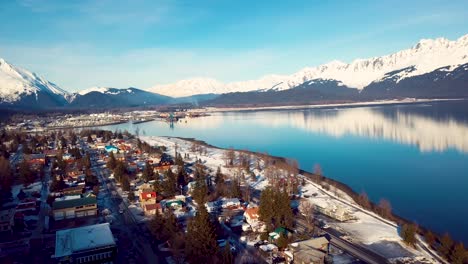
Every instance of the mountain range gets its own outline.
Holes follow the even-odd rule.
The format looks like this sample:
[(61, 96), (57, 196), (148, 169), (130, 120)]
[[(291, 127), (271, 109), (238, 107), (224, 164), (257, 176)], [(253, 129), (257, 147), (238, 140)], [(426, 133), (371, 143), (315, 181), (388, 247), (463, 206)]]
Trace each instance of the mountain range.
[(453, 41), (442, 38), (421, 40), (411, 48), (388, 55), (366, 59), (357, 59), (350, 63), (334, 61), (315, 67), (308, 67), (290, 75), (268, 75), (259, 79), (239, 82), (225, 83), (209, 78), (198, 78), (179, 81), (173, 84), (157, 85), (146, 90), (131, 87), (122, 89), (102, 87), (95, 87), (75, 93), (69, 93), (34, 73), (14, 66), (0, 58), (0, 108), (37, 109), (84, 108), (107, 108), (145, 106), (178, 103), (189, 103), (211, 105), (270, 105), (303, 104), (321, 102), (358, 101), (411, 97), (424, 98), (445, 98), (468, 97), (468, 34)]

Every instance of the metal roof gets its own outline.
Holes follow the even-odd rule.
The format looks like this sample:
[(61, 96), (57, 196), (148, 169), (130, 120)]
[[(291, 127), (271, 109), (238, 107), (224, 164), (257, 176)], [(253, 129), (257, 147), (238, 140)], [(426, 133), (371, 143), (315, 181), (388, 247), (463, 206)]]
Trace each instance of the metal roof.
[(57, 231), (56, 234), (56, 239), (55, 258), (58, 258), (71, 255), (78, 252), (83, 251), (104, 247), (115, 246), (116, 244), (112, 233), (110, 229), (109, 223), (100, 224), (87, 226), (63, 230)]

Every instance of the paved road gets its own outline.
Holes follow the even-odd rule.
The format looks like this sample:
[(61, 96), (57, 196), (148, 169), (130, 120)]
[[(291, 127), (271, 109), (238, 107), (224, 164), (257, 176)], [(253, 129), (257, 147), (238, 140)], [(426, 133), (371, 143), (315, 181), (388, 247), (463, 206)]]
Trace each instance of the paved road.
[(330, 244), (331, 244), (340, 249), (355, 257), (359, 258), (359, 259), (371, 264), (376, 264), (389, 263), (387, 259), (363, 247), (349, 242), (333, 234), (337, 231), (330, 229), (324, 231), (331, 237)]
[[(322, 229), (316, 226), (315, 228), (322, 234), (328, 234), (330, 238), (330, 244), (359, 259), (368, 263), (388, 263), (388, 260), (384, 257), (362, 246), (348, 241), (341, 238), (342, 233), (332, 228)], [(296, 222), (299, 228), (306, 228), (305, 218), (299, 217)]]
[[(108, 174), (106, 173), (107, 169), (101, 168), (93, 159), (92, 161), (93, 170), (102, 186), (105, 192), (104, 200), (105, 207), (109, 209), (113, 212), (114, 219), (113, 226), (118, 225), (126, 233), (126, 237), (133, 246), (132, 249), (140, 256), (144, 263), (159, 263), (160, 260), (151, 247), (151, 243), (142, 233), (141, 229), (140, 229), (136, 220), (128, 209), (128, 205), (125, 206), (124, 214), (119, 214), (120, 204), (123, 200), (118, 194), (114, 197), (112, 194), (116, 189), (112, 181), (108, 181)], [(125, 261), (121, 262), (125, 264)]]

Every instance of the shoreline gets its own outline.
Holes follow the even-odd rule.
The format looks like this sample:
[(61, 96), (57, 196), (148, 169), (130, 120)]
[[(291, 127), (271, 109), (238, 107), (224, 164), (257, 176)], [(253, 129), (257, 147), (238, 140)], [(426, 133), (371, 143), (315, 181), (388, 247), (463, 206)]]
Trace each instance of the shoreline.
[(417, 104), (435, 102), (458, 101), (467, 100), (466, 98), (453, 98), (451, 99), (414, 99), (392, 100), (373, 101), (359, 102), (342, 103), (334, 104), (320, 104), (298, 105), (275, 106), (241, 107), (208, 107), (200, 109), (192, 109), (191, 112), (231, 112), (254, 111), (283, 110), (296, 110), (317, 109), (359, 107), (394, 105)]
[[(408, 224), (412, 222), (391, 212), (390, 220), (376, 212), (377, 204), (370, 201), (371, 207), (364, 207), (358, 203), (357, 198), (359, 194), (346, 184), (323, 176), (317, 182), (314, 179), (315, 174), (298, 168), (298, 174), (303, 176), (307, 184), (301, 188), (311, 189), (308, 187), (313, 186), (318, 192), (328, 196), (332, 203), (343, 204), (346, 208), (351, 209), (358, 218), (358, 222), (333, 222), (329, 224), (344, 228), (353, 240), (361, 241), (360, 243), (372, 251), (374, 245), (384, 244), (389, 243), (389, 245), (404, 245), (398, 230), (400, 229), (403, 224)], [(152, 144), (163, 145), (168, 148), (167, 152), (177, 144), (182, 152), (183, 146), (195, 142), (206, 148), (211, 153), (197, 156), (206, 162), (212, 166), (214, 160), (224, 164), (222, 157), (223, 153), (229, 149), (218, 147), (194, 138), (190, 138), (166, 136), (145, 136), (140, 139)], [(433, 260), (431, 263), (446, 263), (438, 254), (427, 245), (423, 238), (427, 229), (421, 226), (417, 236), (417, 243), (415, 248), (404, 246), (401, 250), (412, 253), (415, 258), (426, 256)], [(272, 160), (285, 162), (290, 159), (247, 150), (231, 149), (237, 152), (249, 153), (256, 156), (265, 162), (265, 158)], [(314, 199), (312, 204), (319, 204), (323, 202), (323, 197), (303, 197), (300, 199)], [(232, 168), (221, 165), (222, 168), (231, 171)], [(264, 173), (263, 168), (259, 173), (260, 177)], [(388, 257), (388, 259), (397, 259), (401, 257)], [(323, 187), (324, 181), (329, 188)], [(384, 250), (385, 253), (379, 252), (382, 254), (390, 254)], [(252, 187), (251, 183), (246, 183), (247, 185)], [(369, 234), (370, 238), (367, 238), (365, 234)], [(376, 254), (380, 251), (376, 249)], [(363, 234), (361, 228), (364, 228)]]
[[(313, 185), (331, 197), (331, 198), (354, 208), (384, 224), (388, 225), (394, 228), (398, 229), (405, 224), (413, 224), (413, 222), (391, 211), (391, 219), (385, 218), (378, 213), (378, 204), (370, 200), (369, 199), (370, 207), (366, 208), (359, 204), (358, 201), (359, 193), (354, 190), (347, 184), (322, 175), (322, 182), (325, 181), (328, 185), (333, 187), (347, 195), (352, 201), (350, 201), (344, 197), (338, 197), (332, 194), (332, 190), (326, 190), (320, 183), (313, 180), (317, 175), (311, 172), (298, 168), (298, 174), (304, 176), (308, 183)], [(441, 263), (446, 263), (443, 258), (438, 255), (434, 250), (430, 249), (424, 240), (421, 239), (429, 229), (423, 226), (418, 225), (419, 230), (417, 234), (419, 235), (418, 240), (418, 245), (420, 249), (414, 249), (420, 252), (423, 251), (434, 259)], [(194, 138), (190, 138), (167, 136), (145, 136), (149, 139), (154, 138), (163, 138), (173, 143), (172, 139), (176, 139), (192, 143), (194, 142), (204, 147), (224, 151), (228, 151), (228, 149), (212, 145), (205, 141)], [(288, 158), (248, 150), (232, 149), (236, 152), (248, 153), (254, 155), (263, 159), (268, 158), (277, 161), (285, 162), (289, 160)], [(433, 232), (435, 234), (440, 236), (440, 234)]]

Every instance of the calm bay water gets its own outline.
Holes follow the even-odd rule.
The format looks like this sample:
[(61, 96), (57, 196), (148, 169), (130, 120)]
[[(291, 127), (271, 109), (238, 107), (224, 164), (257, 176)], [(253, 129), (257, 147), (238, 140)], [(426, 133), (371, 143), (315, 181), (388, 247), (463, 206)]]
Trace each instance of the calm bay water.
[(357, 192), (366, 191), (373, 202), (385, 197), (390, 201), (396, 213), (441, 233), (448, 232), (455, 238), (468, 243), (468, 174), (468, 101), (456, 101), (452, 102), (437, 102), (424, 104), (324, 109), (257, 111), (215, 113), (206, 117), (187, 119), (177, 122), (172, 128), (167, 122), (155, 121), (136, 125), (130, 124), (123, 124), (104, 127), (113, 131), (119, 129), (134, 132), (138, 126), (140, 134), (166, 136), (191, 137), (203, 140), (210, 144), (221, 147), (231, 147), (269, 153), (273, 155), (297, 159), (302, 169), (311, 171), (315, 163), (320, 164), (325, 175), (347, 184)]

